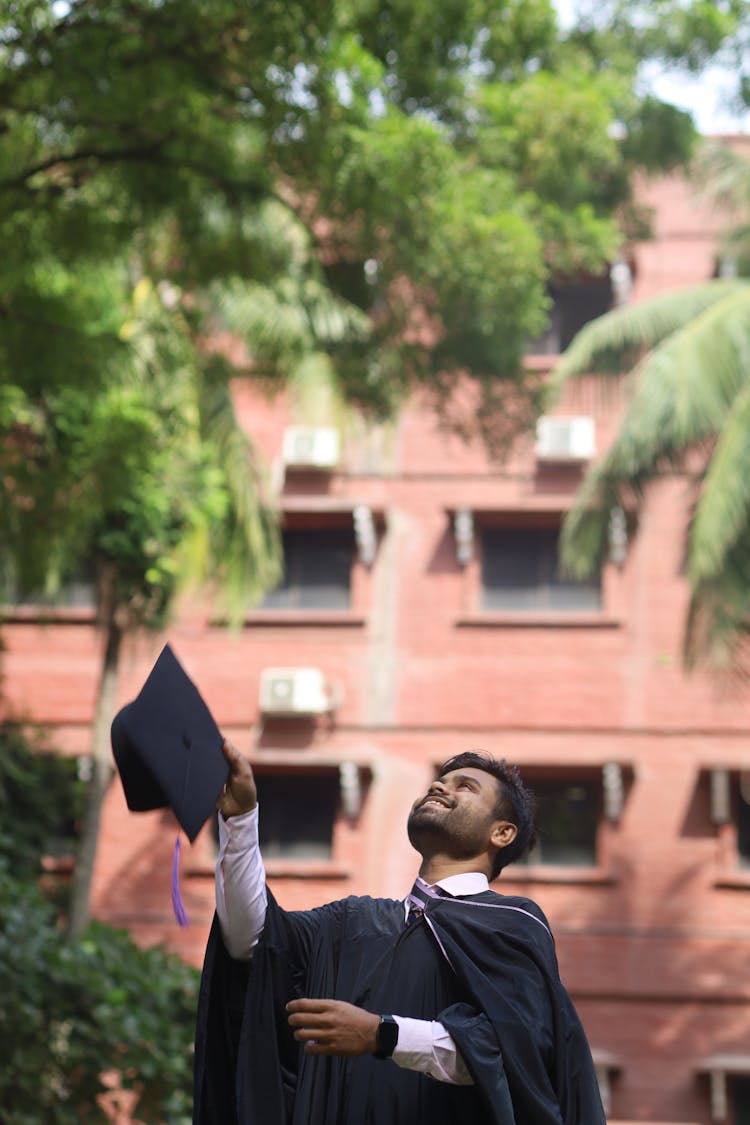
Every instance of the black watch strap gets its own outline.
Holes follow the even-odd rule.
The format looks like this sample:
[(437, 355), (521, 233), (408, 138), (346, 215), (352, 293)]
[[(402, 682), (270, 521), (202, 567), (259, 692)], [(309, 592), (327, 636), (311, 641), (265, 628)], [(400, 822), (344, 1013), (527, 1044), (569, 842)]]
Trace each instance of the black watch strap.
[(391, 1057), (398, 1041), (399, 1033), (398, 1023), (392, 1015), (381, 1015), (377, 1033), (376, 1048), (373, 1054), (376, 1059), (387, 1059)]

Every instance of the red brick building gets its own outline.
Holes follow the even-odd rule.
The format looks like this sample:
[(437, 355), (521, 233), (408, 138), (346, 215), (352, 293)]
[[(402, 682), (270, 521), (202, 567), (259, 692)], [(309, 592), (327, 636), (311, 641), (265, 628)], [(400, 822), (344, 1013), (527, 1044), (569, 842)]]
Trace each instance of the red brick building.
[[(552, 921), (562, 974), (588, 1029), (612, 1123), (750, 1123), (750, 696), (747, 690), (681, 672), (680, 655), (686, 591), (681, 569), (688, 496), (684, 480), (668, 478), (650, 492), (636, 533), (624, 541), (616, 517), (601, 580), (582, 585), (560, 583), (554, 569), (557, 529), (588, 464), (610, 441), (621, 405), (619, 388), (592, 379), (581, 383), (556, 410), (557, 421), (498, 465), (481, 448), (444, 433), (426, 404), (414, 400), (391, 425), (373, 427), (349, 418), (334, 433), (326, 417), (296, 416), (284, 398), (263, 399), (248, 384), (236, 387), (240, 414), (276, 473), (284, 519), (287, 581), (232, 634), (201, 604), (188, 604), (164, 637), (143, 637), (124, 654), (120, 701), (133, 697), (166, 638), (198, 683), (225, 734), (252, 757), (258, 773), (267, 870), (274, 890), (283, 904), (298, 908), (356, 892), (401, 896), (409, 888), (417, 863), (404, 834), (406, 813), (444, 758), (478, 746), (515, 761), (543, 800), (543, 843), (531, 862), (504, 872), (498, 889), (534, 897)], [(169, 879), (174, 828), (168, 814), (129, 815), (117, 781), (108, 795), (94, 889), (96, 913), (146, 943), (163, 942), (199, 964), (212, 912), (214, 842), (209, 827), (183, 858), (183, 896), (193, 924), (179, 931), (170, 912)], [(101, 644), (86, 610), (67, 609), (43, 625), (30, 609), (9, 614), (4, 626), (4, 693), (13, 710), (50, 726), (56, 743), (72, 754), (87, 754)], [(715, 226), (679, 178), (642, 186), (642, 197), (655, 208), (655, 239), (634, 251), (632, 300), (711, 277), (717, 267)], [(559, 317), (541, 347), (553, 353), (585, 309), (612, 298), (604, 282), (587, 292), (557, 293)]]

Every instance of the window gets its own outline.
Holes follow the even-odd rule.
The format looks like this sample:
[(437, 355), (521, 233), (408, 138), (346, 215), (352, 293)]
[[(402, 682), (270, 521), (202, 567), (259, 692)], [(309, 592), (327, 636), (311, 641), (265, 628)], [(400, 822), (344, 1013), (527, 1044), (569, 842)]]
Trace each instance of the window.
[(612, 1113), (612, 1094), (613, 1086), (621, 1070), (621, 1064), (618, 1058), (608, 1051), (603, 1051), (593, 1046), (592, 1053), (602, 1104), (608, 1119)]
[(261, 608), (276, 609), (348, 609), (350, 605), (350, 583), (354, 549), (354, 532), (347, 529), (298, 529), (286, 529), (282, 534), (284, 561), (284, 577), (279, 586), (265, 597)]
[[(737, 861), (741, 868), (750, 869), (750, 776), (743, 771), (739, 776), (738, 780), (736, 798)], [(750, 1115), (747, 1123), (750, 1125)]]
[(732, 1121), (733, 1125), (750, 1125), (750, 1077), (734, 1077), (731, 1081), (731, 1099), (733, 1110), (733, 1116)]
[(488, 610), (527, 611), (595, 611), (601, 609), (601, 583), (599, 574), (589, 580), (577, 581), (561, 575), (558, 562), (558, 545), (559, 529), (554, 527), (485, 528), (482, 534), (482, 608)]
[(721, 881), (738, 877), (744, 884), (750, 872), (750, 774), (747, 770), (716, 766), (706, 771), (709, 783), (710, 821), (717, 826), (721, 853)]
[(525, 861), (530, 864), (569, 866), (597, 866), (597, 833), (602, 810), (602, 789), (600, 776), (582, 776), (577, 777), (528, 779), (528, 784), (535, 794), (538, 806), (537, 819), (539, 840)]
[(82, 564), (75, 574), (61, 583), (54, 593), (48, 593), (41, 589), (23, 590), (11, 576), (5, 576), (0, 584), (0, 601), (8, 606), (51, 609), (89, 609), (94, 607), (96, 603), (95, 567), (93, 563)]
[(750, 1125), (750, 1057), (746, 1053), (718, 1054), (700, 1061), (697, 1071), (709, 1078), (710, 1120), (723, 1125)]
[(260, 848), (265, 859), (331, 860), (332, 854), (333, 830), (339, 802), (339, 777), (337, 772), (317, 773), (280, 772), (258, 774), (259, 805), (261, 812), (259, 819)]
[(609, 274), (603, 276), (583, 278), (573, 281), (551, 283), (548, 287), (548, 296), (551, 302), (548, 325), (544, 332), (528, 342), (525, 353), (533, 355), (557, 355), (564, 351), (577, 333), (585, 324), (609, 311), (613, 304), (613, 291)]

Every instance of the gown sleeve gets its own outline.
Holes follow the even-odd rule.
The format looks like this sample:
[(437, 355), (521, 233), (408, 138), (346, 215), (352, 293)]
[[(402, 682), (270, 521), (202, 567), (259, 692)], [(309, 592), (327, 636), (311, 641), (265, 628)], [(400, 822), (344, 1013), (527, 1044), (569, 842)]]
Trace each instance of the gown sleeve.
[(434, 917), (444, 952), (464, 986), (466, 1001), (443, 1010), (437, 1017), (452, 1036), (485, 1100), (496, 1107), (508, 1103), (511, 1121), (532, 1121), (537, 1125), (606, 1125), (588, 1042), (573, 1005), (559, 977), (553, 939), (539, 908), (525, 900), (503, 899), (503, 905), (496, 905), (497, 899), (476, 903), (449, 903)]
[(334, 903), (308, 911), (286, 912), (280, 908), (269, 889), (265, 925), (251, 962), (233, 959), (225, 949), (218, 917), (214, 918), (205, 956), (198, 1003), (195, 1044), (193, 1125), (221, 1125), (240, 1120), (266, 1125), (283, 1125), (288, 1121), (296, 1088), (299, 1047), (289, 1026), (285, 1007), (289, 1000), (304, 996), (310, 958), (323, 946), (332, 946), (332, 941), (319, 941), (322, 928), (335, 935), (343, 903)]

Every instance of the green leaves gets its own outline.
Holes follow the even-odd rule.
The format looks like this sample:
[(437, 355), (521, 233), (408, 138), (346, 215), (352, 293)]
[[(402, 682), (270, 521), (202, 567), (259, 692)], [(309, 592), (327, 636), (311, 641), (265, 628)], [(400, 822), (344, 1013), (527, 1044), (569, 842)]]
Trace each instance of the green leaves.
[(187, 1125), (191, 1116), (192, 1063), (191, 1047), (198, 982), (196, 972), (160, 950), (140, 951), (126, 934), (93, 924), (79, 942), (62, 943), (53, 909), (42, 901), (34, 888), (14, 881), (0, 868), (0, 989), (4, 998), (0, 1018), (0, 1093), (6, 1125), (40, 1125), (53, 1119), (59, 1125), (78, 1125), (81, 1121), (102, 1122), (108, 1121), (99, 1100), (114, 1085), (137, 1092), (137, 1119), (147, 1122)]
[(589, 573), (605, 548), (609, 516), (612, 506), (641, 500), (648, 483), (673, 468), (685, 469), (685, 455), (693, 452), (692, 472), (705, 470), (696, 480), (696, 506), (687, 534), (687, 574), (691, 589), (691, 604), (686, 624), (685, 657), (688, 664), (706, 661), (723, 666), (738, 649), (750, 607), (747, 591), (750, 520), (750, 282), (741, 280), (712, 282), (609, 313), (582, 329), (557, 367), (553, 381), (556, 394), (570, 377), (592, 371), (622, 371), (639, 352), (643, 355), (629, 375), (630, 391), (626, 410), (612, 446), (588, 474), (562, 530), (561, 551), (564, 563), (576, 574)]
[(40, 872), (40, 857), (72, 851), (82, 810), (86, 785), (77, 775), (77, 760), (56, 755), (38, 737), (31, 746), (28, 736), (24, 737), (19, 727), (7, 723), (0, 726), (0, 865), (5, 863), (12, 867), (14, 878), (21, 880), (37, 878)]
[(557, 365), (553, 375), (552, 394), (556, 393), (569, 377), (586, 373), (618, 373), (630, 366), (644, 350), (661, 344), (709, 308), (736, 294), (746, 294), (745, 282), (716, 281), (658, 296), (645, 303), (618, 308), (591, 322), (578, 334)]
[[(600, 270), (620, 242), (614, 211), (627, 201), (629, 174), (645, 152), (634, 127), (649, 116), (632, 88), (636, 64), (622, 34), (616, 54), (602, 63), (600, 34), (560, 36), (547, 0), (451, 0), (436, 7), (425, 0), (272, 0), (259, 6), (232, 0), (102, 0), (66, 5), (30, 0), (9, 5), (0, 54), (0, 383), (19, 392), (5, 398), (0, 509), (6, 550), (25, 586), (59, 581), (84, 553), (133, 622), (159, 624), (184, 573), (226, 583), (236, 607), (278, 574), (278, 542), (264, 473), (235, 419), (227, 389), (233, 376), (258, 377), (294, 388), (301, 409), (318, 379), (328, 401), (386, 415), (417, 384), (446, 402), (458, 371), (475, 379), (481, 423), (508, 434), (530, 423), (538, 387), (521, 366), (524, 343), (542, 327), (549, 276)], [(690, 4), (708, 51), (722, 39), (734, 18), (710, 29), (708, 15)], [(627, 145), (613, 138), (610, 125), (619, 114), (630, 126)], [(207, 345), (229, 330), (234, 348)], [(13, 397), (20, 416), (11, 422), (6, 408)]]
[(76, 761), (55, 754), (40, 744), (31, 746), (17, 727), (0, 725), (0, 994), (0, 1100), (6, 1125), (77, 1125), (82, 1121), (108, 1121), (99, 1100), (113, 1085), (136, 1092), (138, 1120), (169, 1125), (187, 1125), (191, 1115), (192, 1062), (191, 1050), (198, 982), (196, 971), (158, 949), (142, 951), (124, 933), (92, 924), (79, 941), (62, 941), (56, 906), (42, 898), (36, 886), (43, 856), (72, 850), (86, 785), (76, 777)]

